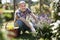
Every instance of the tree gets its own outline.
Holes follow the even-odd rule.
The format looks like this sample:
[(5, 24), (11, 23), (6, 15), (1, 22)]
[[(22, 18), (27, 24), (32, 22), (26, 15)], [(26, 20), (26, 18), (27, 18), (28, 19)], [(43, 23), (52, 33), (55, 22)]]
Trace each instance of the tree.
[(4, 40), (3, 35), (2, 29), (3, 23), (3, 18), (4, 20), (3, 16), (1, 6), (0, 8), (0, 40)]
[(1, 0), (0, 0), (0, 4), (1, 4)]
[(2, 14), (0, 12), (0, 40), (4, 40), (2, 31), (1, 31), (3, 23), (2, 25), (3, 22), (2, 19)]

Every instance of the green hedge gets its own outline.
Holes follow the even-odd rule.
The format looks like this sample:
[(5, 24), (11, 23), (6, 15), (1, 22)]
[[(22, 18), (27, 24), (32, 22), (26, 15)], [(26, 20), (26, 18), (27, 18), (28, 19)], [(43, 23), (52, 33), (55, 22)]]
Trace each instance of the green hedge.
[(14, 14), (12, 13), (3, 13), (3, 15), (6, 21), (9, 21), (14, 19)]

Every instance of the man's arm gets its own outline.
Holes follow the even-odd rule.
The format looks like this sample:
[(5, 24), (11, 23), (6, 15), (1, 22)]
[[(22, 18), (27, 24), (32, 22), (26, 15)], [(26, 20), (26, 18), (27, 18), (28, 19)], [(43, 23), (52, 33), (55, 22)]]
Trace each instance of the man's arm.
[(16, 19), (20, 20), (26, 24), (27, 26), (27, 27), (31, 28), (31, 26), (27, 20), (26, 22), (26, 19), (22, 17), (18, 18), (16, 15)]
[(38, 20), (36, 16), (32, 13), (29, 14), (34, 18), (36, 23), (38, 22)]
[(38, 21), (37, 17), (33, 14), (29, 8), (28, 7), (27, 11), (35, 20), (36, 24)]

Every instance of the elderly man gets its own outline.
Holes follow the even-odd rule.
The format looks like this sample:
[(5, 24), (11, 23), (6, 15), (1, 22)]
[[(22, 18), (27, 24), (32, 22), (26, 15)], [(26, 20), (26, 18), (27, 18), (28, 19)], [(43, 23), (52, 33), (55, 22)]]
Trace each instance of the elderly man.
[(17, 9), (15, 13), (15, 15), (14, 19), (15, 17), (14, 22), (18, 24), (19, 27), (19, 31), (18, 36), (20, 32), (21, 27), (22, 28), (25, 30), (26, 29), (30, 29), (34, 34), (36, 32), (34, 27), (30, 25), (28, 21), (26, 20), (27, 14), (32, 16), (35, 20), (36, 24), (38, 22), (37, 18), (35, 16), (31, 11), (30, 9), (26, 7), (26, 5), (25, 1), (20, 1), (19, 4), (19, 9)]

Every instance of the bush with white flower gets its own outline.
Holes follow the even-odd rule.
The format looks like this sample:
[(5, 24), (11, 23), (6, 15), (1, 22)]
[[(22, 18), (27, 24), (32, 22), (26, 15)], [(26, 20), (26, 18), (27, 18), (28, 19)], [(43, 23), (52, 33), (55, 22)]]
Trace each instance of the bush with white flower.
[[(52, 28), (51, 29), (54, 30), (52, 32), (54, 34), (53, 37), (56, 37), (56, 39), (60, 39), (60, 20), (57, 20), (55, 23), (51, 23), (50, 26), (52, 26)], [(52, 26), (53, 25), (53, 26)]]

